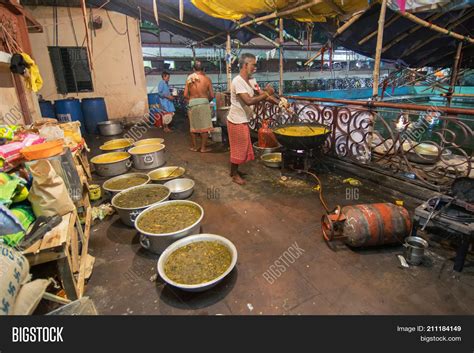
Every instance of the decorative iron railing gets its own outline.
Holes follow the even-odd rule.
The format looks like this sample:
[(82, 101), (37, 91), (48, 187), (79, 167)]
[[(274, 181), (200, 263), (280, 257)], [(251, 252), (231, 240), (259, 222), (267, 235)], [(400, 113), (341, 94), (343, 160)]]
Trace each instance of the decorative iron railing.
[(341, 100), (323, 98), (290, 97), (291, 109), (295, 114), (289, 115), (287, 111), (267, 102), (255, 106), (255, 117), (250, 124), (252, 129), (257, 130), (264, 119), (268, 119), (270, 126), (299, 122), (315, 122), (326, 126), (331, 129), (331, 133), (324, 146), (325, 153), (341, 159), (364, 165), (369, 165), (377, 169), (382, 169), (406, 178), (415, 179), (432, 188), (440, 190), (447, 189), (454, 179), (463, 176), (474, 177), (473, 163), (474, 135), (474, 109), (468, 109), (415, 105), (413, 104)]

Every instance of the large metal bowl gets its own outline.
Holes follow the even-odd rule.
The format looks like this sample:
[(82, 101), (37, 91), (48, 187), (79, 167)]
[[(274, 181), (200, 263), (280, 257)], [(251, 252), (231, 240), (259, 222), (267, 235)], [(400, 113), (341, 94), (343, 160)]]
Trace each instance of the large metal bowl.
[(110, 192), (115, 195), (116, 194), (122, 191), (127, 190), (125, 189), (114, 189), (109, 187), (108, 185), (112, 182), (117, 180), (124, 179), (132, 177), (138, 177), (143, 178), (144, 181), (143, 184), (137, 185), (135, 186), (139, 186), (147, 184), (151, 181), (150, 177), (147, 174), (143, 173), (127, 173), (129, 174), (120, 175), (116, 177), (109, 179), (105, 182), (103, 183), (102, 188), (107, 191)]
[[(229, 240), (221, 236), (212, 234), (200, 234), (189, 236), (173, 243), (163, 252), (158, 261), (157, 268), (160, 277), (168, 284), (186, 291), (199, 292), (209, 289), (221, 282), (234, 268), (237, 262), (238, 254), (235, 245)], [(170, 255), (175, 251), (182, 247), (194, 242), (198, 242), (201, 241), (214, 241), (226, 246), (231, 253), (232, 259), (230, 265), (224, 273), (218, 277), (208, 282), (202, 283), (200, 284), (188, 285), (175, 282), (168, 277), (164, 271), (164, 267)]]
[[(282, 164), (282, 154), (279, 152), (275, 153), (269, 153), (265, 154), (260, 157), (265, 166), (273, 168), (280, 168)], [(271, 159), (278, 159), (278, 161), (271, 161)]]
[(167, 182), (163, 185), (170, 189), (171, 193), (170, 197), (171, 199), (180, 200), (190, 197), (194, 189), (195, 183), (192, 179), (186, 178), (178, 178)]
[[(169, 245), (178, 240), (187, 236), (199, 233), (202, 220), (204, 216), (204, 209), (198, 204), (194, 202), (185, 200), (174, 200), (172, 201), (166, 201), (150, 207), (141, 213), (135, 220), (135, 227), (140, 234), (140, 243), (142, 247), (156, 254), (161, 254)], [(170, 233), (150, 233), (145, 231), (138, 226), (140, 219), (145, 216), (149, 212), (157, 208), (164, 207), (171, 204), (187, 204), (200, 209), (201, 215), (197, 221), (188, 227), (178, 231)]]
[(179, 178), (185, 173), (185, 168), (176, 166), (169, 166), (165, 167), (162, 167), (152, 171), (148, 173), (148, 175), (154, 183), (163, 183), (174, 179)]
[(265, 154), (277, 152), (281, 151), (281, 145), (277, 147), (269, 148), (263, 148), (258, 146), (258, 142), (254, 142), (253, 145), (254, 150), (256, 155), (259, 156), (261, 156)]
[[(331, 132), (328, 126), (323, 125), (318, 123), (294, 123), (290, 124), (285, 124), (273, 127), (272, 130), (274, 133), (276, 138), (280, 144), (287, 148), (295, 150), (299, 150), (316, 149), (323, 145)], [(299, 126), (304, 126), (314, 128), (318, 128), (322, 127), (326, 129), (326, 132), (322, 134), (307, 136), (293, 136), (281, 134), (278, 130), (282, 128), (291, 127), (296, 127)]]
[[(111, 202), (112, 206), (116, 209), (121, 221), (127, 226), (134, 227), (134, 222), (138, 215), (146, 209), (152, 206), (160, 203), (169, 199), (170, 193), (169, 189), (163, 185), (157, 184), (149, 184), (145, 185), (141, 185), (130, 188), (122, 191), (117, 194), (112, 198)], [(119, 207), (116, 204), (116, 200), (122, 195), (134, 189), (139, 189), (155, 189), (159, 188), (166, 189), (167, 193), (161, 200), (152, 203), (142, 207), (129, 208)]]

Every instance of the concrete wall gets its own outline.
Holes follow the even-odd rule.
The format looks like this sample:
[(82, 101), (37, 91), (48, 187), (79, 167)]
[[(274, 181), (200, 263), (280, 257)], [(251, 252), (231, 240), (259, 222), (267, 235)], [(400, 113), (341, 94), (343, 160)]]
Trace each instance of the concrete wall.
[[(36, 62), (39, 66), (45, 84), (40, 92), (44, 99), (53, 100), (72, 97), (76, 98), (97, 97), (105, 97), (109, 119), (136, 118), (143, 116), (148, 109), (143, 61), (138, 20), (128, 16), (128, 26), (131, 50), (129, 48), (126, 23), (127, 16), (119, 13), (109, 11), (110, 21), (105, 10), (93, 9), (93, 15), (102, 17), (103, 26), (94, 33), (89, 30), (89, 35), (92, 39), (92, 61), (94, 70), (92, 74), (94, 92), (76, 93), (65, 95), (58, 94), (48, 50), (48, 46), (55, 46), (53, 11), (52, 7), (42, 6), (28, 8), (36, 19), (43, 25), (44, 33), (30, 34), (30, 38)], [(70, 16), (66, 7), (58, 7), (58, 46), (82, 46), (85, 36), (85, 30), (81, 8), (69, 8)]]

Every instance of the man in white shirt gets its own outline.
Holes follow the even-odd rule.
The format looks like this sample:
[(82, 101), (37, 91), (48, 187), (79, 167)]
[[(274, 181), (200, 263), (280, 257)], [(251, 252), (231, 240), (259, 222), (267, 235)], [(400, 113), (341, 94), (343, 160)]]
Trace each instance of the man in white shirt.
[(273, 88), (269, 83), (262, 92), (256, 82), (252, 77), (256, 70), (256, 58), (253, 54), (245, 53), (241, 55), (239, 62), (240, 72), (232, 81), (231, 88), (231, 105), (227, 120), (230, 149), (231, 175), (233, 181), (240, 185), (246, 184), (238, 169), (239, 165), (246, 162), (254, 159), (254, 155), (250, 135), (250, 130), (248, 124), (253, 115), (253, 105), (271, 97), (275, 93)]

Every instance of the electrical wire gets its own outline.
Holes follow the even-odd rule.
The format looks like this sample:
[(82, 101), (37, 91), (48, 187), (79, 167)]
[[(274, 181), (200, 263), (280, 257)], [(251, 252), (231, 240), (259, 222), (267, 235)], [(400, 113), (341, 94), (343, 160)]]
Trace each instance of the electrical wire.
[[(124, 33), (120, 32), (114, 24), (111, 18), (108, 10), (105, 10), (108, 18), (112, 27), (118, 35), (125, 36), (123, 35), (128, 35), (128, 24), (127, 22), (127, 27)], [(128, 15), (127, 18), (128, 20)]]
[(126, 30), (128, 42), (130, 57), (132, 67), (132, 71), (134, 80), (134, 84), (136, 85), (136, 77), (135, 73), (133, 57), (129, 32), (128, 20), (128, 16), (126, 16)]

